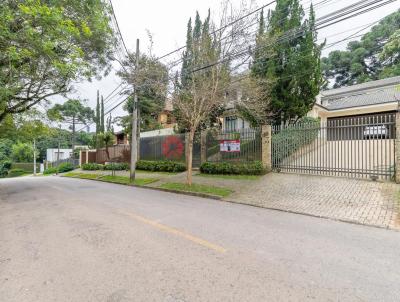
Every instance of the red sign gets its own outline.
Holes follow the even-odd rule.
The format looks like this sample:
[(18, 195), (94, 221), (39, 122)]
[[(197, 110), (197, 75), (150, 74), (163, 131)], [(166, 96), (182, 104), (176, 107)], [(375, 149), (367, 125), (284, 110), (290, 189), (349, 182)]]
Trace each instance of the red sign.
[(240, 152), (240, 140), (220, 140), (220, 152), (227, 152), (229, 153)]
[(179, 159), (183, 156), (184, 150), (184, 145), (182, 141), (179, 137), (173, 136), (169, 136), (163, 141), (162, 148), (162, 154), (168, 159), (175, 160)]

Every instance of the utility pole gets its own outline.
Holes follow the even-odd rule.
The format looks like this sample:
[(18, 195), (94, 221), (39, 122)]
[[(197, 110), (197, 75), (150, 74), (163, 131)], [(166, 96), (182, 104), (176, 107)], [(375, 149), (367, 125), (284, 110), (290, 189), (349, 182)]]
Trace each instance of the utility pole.
[(34, 173), (34, 176), (36, 176), (36, 139), (34, 139), (33, 144), (33, 157), (34, 157), (33, 161), (34, 165), (33, 169)]
[(136, 44), (136, 54), (135, 73), (136, 73), (134, 81), (134, 96), (132, 116), (132, 124), (131, 147), (131, 155), (130, 176), (130, 180), (133, 182), (135, 179), (135, 174), (137, 158), (138, 150), (138, 135), (137, 137), (138, 121), (138, 85), (137, 81), (138, 81), (139, 58), (139, 39), (137, 39)]
[[(61, 127), (61, 123), (59, 126), (60, 131), (58, 137), (58, 145), (57, 160), (57, 167), (58, 167), (59, 162), (60, 158), (59, 159), (60, 155), (60, 143)], [(56, 173), (57, 176), (58, 174), (58, 168), (57, 168)]]

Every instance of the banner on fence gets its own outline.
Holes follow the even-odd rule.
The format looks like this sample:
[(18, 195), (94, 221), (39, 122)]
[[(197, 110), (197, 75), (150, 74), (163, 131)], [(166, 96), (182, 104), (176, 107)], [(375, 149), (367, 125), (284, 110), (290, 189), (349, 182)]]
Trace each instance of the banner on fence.
[(220, 152), (227, 152), (231, 153), (236, 152), (240, 152), (240, 140), (220, 140)]

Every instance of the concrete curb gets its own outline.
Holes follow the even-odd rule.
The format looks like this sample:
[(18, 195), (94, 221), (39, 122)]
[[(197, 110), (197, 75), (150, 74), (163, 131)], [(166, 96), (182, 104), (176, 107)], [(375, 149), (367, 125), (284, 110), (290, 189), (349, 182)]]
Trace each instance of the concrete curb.
[(282, 209), (278, 208), (269, 207), (237, 201), (225, 199), (222, 198), (221, 201), (224, 201), (229, 203), (245, 205), (248, 206), (276, 211), (298, 215), (301, 215), (310, 217), (323, 219), (333, 221), (347, 223), (362, 226), (375, 228), (379, 229), (388, 230), (400, 233), (400, 229), (393, 228), (388, 226), (389, 227), (385, 227), (377, 225), (360, 223), (360, 222), (352, 220), (336, 218), (334, 218), (327, 216), (323, 216), (307, 213), (297, 211), (287, 210)]
[(388, 230), (400, 233), (400, 229), (389, 227), (377, 226), (379, 225), (364, 224), (356, 221), (350, 220), (317, 215), (301, 212), (270, 207), (263, 206), (226, 199), (222, 197), (209, 194), (192, 192), (175, 190), (146, 186), (142, 186), (130, 184), (125, 184), (117, 183), (106, 181), (99, 179), (88, 179), (76, 177), (61, 176), (60, 177), (74, 178), (82, 180), (91, 180), (114, 184), (127, 186), (145, 189), (149, 189), (155, 191), (159, 191), (178, 194), (211, 199), (234, 204), (238, 204), (248, 206), (287, 213), (306, 216), (334, 221), (339, 222), (347, 223), (361, 226), (370, 227), (380, 229)]
[(178, 194), (183, 195), (187, 195), (196, 197), (207, 198), (217, 200), (222, 200), (222, 197), (215, 195), (203, 193), (192, 192), (188, 191), (184, 191), (169, 189), (154, 187), (152, 187), (147, 185), (139, 186), (141, 185), (127, 184), (107, 181), (105, 180), (101, 180), (100, 178), (96, 179), (84, 178), (76, 177), (62, 176), (61, 174), (60, 178), (61, 177), (84, 180), (95, 181), (113, 184), (139, 188), (149, 189), (155, 191), (159, 191)]

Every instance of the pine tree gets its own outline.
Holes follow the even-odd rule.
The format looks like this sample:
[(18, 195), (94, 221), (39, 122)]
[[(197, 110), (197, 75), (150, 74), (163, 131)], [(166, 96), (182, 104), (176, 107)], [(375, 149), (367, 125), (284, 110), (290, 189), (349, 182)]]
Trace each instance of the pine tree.
[(264, 31), (264, 20), (260, 20), (260, 26), (252, 69), (252, 77), (270, 79), (270, 94), (268, 99), (272, 120), (276, 122), (292, 122), (304, 116), (312, 107), (323, 83), (320, 65), (321, 46), (316, 43), (317, 37), (315, 29), (315, 14), (311, 5), (309, 20), (304, 20), (304, 11), (298, 0), (278, 0), (275, 9), (268, 14), (268, 24)]

